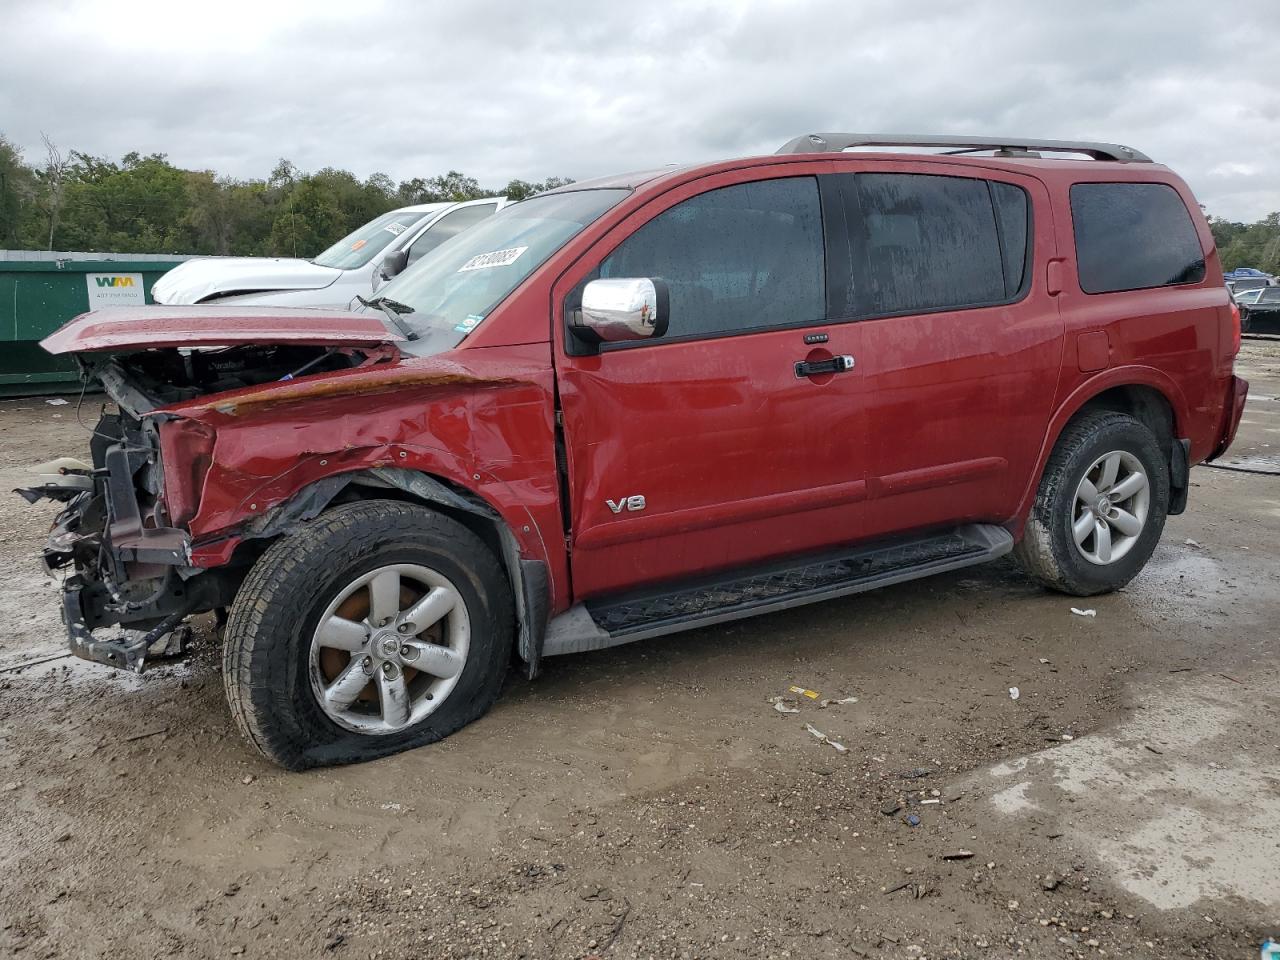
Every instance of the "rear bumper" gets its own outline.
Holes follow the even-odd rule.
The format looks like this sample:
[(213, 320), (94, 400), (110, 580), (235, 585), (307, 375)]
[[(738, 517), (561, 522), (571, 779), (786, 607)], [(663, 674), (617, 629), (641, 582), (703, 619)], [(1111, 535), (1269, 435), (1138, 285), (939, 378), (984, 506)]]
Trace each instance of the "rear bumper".
[(1247, 399), (1249, 383), (1242, 378), (1232, 376), (1224, 411), (1224, 421), (1219, 433), (1218, 443), (1204, 462), (1210, 462), (1222, 456), (1234, 441)]

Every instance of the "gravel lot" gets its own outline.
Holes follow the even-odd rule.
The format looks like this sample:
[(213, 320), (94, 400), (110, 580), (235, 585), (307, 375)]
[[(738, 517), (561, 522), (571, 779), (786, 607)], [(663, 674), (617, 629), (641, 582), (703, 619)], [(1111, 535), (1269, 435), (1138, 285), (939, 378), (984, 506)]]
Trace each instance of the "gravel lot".
[[(742, 623), (551, 662), (535, 683), (515, 676), (493, 713), (440, 745), (359, 767), (289, 775), (258, 760), (238, 739), (223, 699), (211, 623), (202, 620), (192, 659), (135, 677), (66, 658), (14, 668), (63, 651), (55, 588), (34, 559), (54, 509), (5, 495), (0, 511), (0, 954), (27, 957), (887, 957), (1256, 957), (1259, 943), (1280, 926), (1280, 592), (1280, 476), (1197, 468), (1188, 513), (1171, 519), (1151, 566), (1129, 589), (1087, 603), (1095, 617), (1071, 613), (1082, 602), (1041, 592), (1006, 562)], [(0, 488), (21, 484), (27, 464), (88, 450), (73, 398), (59, 407), (40, 399), (0, 402)], [(1280, 343), (1248, 342), (1239, 364), (1253, 391), (1233, 456), (1280, 454)], [(794, 684), (857, 702), (825, 706), (800, 697), (798, 714), (779, 714), (768, 701)], [(806, 722), (849, 747), (843, 755), (805, 731)]]

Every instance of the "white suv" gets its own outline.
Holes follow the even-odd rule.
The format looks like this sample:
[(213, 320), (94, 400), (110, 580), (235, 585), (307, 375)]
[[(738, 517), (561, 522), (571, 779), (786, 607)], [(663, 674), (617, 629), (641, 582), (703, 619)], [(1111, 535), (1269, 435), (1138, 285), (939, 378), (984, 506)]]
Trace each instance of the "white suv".
[(348, 235), (312, 259), (240, 257), (199, 258), (184, 262), (157, 280), (151, 294), (156, 303), (174, 305), (208, 302), (289, 306), (345, 307), (358, 295), (368, 296), (388, 277), (395, 275), (446, 240), (497, 212), (509, 202), (502, 196), (471, 201), (422, 204), (389, 211)]

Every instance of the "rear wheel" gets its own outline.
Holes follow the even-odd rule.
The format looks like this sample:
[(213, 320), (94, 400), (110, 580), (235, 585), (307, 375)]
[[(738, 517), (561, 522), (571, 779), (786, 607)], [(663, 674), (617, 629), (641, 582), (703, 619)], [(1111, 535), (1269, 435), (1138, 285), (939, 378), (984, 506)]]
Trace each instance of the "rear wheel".
[(1153, 432), (1141, 422), (1123, 413), (1097, 412), (1078, 416), (1063, 432), (1046, 466), (1022, 541), (1015, 547), (1015, 556), (1027, 572), (1048, 587), (1071, 595), (1086, 596), (1115, 590), (1133, 580), (1151, 556), (1163, 530), (1170, 495), (1168, 463)]
[(371, 759), (437, 740), (481, 716), (496, 699), (509, 661), (513, 630), (509, 587), (495, 556), (479, 538), (456, 521), (418, 506), (389, 501), (370, 501), (340, 506), (273, 544), (255, 565), (239, 591), (227, 622), (223, 675), (229, 703), (241, 732), (266, 757), (290, 769)]

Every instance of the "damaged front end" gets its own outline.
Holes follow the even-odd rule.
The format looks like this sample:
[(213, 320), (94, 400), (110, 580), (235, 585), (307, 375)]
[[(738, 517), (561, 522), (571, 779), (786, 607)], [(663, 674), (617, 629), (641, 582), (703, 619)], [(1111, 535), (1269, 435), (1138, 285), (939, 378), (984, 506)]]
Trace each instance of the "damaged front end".
[[(16, 491), (30, 502), (48, 498), (66, 504), (53, 525), (43, 553), (47, 570), (64, 573), (62, 611), (72, 653), (85, 659), (140, 673), (149, 661), (183, 652), (189, 631), (183, 624), (189, 615), (229, 607), (244, 571), (233, 566), (208, 569), (192, 563), (192, 538), (187, 526), (199, 503), (203, 478), (211, 463), (215, 435), (204, 425), (166, 411), (165, 407), (212, 395), (316, 373), (339, 371), (390, 359), (394, 354), (383, 344), (342, 345), (331, 342), (317, 344), (240, 342), (194, 349), (165, 346), (124, 352), (74, 352), (86, 382), (101, 384), (117, 409), (104, 411), (90, 438), (91, 463), (65, 458), (37, 467), (41, 482)], [(120, 626), (115, 636), (94, 636), (97, 629)]]
[[(90, 441), (92, 464), (66, 459), (54, 463), (39, 485), (16, 491), (31, 502), (47, 497), (67, 504), (55, 520), (42, 555), (49, 572), (69, 571), (63, 585), (62, 610), (72, 653), (83, 658), (140, 673), (149, 658), (184, 652), (186, 632), (180, 628), (188, 614), (226, 606), (235, 588), (222, 571), (199, 571), (190, 567), (190, 537), (186, 531), (172, 524), (166, 508), (157, 421), (122, 410), (102, 415)], [(114, 625), (126, 628), (119, 637), (95, 638), (93, 630)]]

